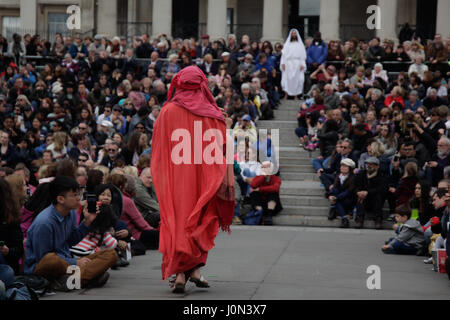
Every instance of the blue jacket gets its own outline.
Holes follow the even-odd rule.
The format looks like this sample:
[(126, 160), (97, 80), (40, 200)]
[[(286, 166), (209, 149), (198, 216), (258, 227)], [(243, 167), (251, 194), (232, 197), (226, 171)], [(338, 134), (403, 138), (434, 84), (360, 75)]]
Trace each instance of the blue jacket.
[[(73, 59), (75, 59), (76, 56), (79, 51), (78, 52), (78, 47), (74, 44), (72, 44), (69, 49), (69, 52)], [(83, 54), (84, 52), (85, 57), (88, 57), (89, 55), (87, 48), (85, 44), (82, 44), (81, 51)]]
[(322, 41), (317, 47), (314, 43), (314, 41), (307, 49), (307, 64), (310, 65), (314, 63), (315, 62), (319, 64), (320, 65), (326, 62), (326, 59), (328, 55), (328, 50), (327, 45), (326, 43)]
[(28, 236), (26, 244), (26, 255), (24, 269), (24, 274), (32, 274), (37, 264), (47, 253), (55, 253), (71, 265), (76, 265), (76, 258), (73, 258), (70, 252), (70, 247), (79, 243), (89, 232), (89, 228), (83, 223), (77, 227), (76, 225), (77, 219), (76, 212), (72, 211), (65, 218), (60, 214), (52, 204), (40, 213), (32, 224), (28, 231)]

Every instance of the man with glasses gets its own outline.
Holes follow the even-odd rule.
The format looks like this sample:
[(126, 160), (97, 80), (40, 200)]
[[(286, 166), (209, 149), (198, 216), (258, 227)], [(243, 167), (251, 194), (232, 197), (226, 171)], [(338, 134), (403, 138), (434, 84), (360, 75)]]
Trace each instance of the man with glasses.
[(25, 274), (33, 274), (41, 276), (52, 282), (53, 289), (59, 291), (70, 291), (67, 285), (69, 276), (67, 272), (69, 266), (76, 266), (80, 268), (81, 284), (82, 289), (91, 286), (98, 287), (102, 286), (107, 282), (109, 275), (106, 271), (115, 264), (118, 258), (117, 253), (112, 249), (107, 249), (80, 259), (73, 258), (68, 248), (79, 243), (90, 231), (90, 226), (97, 216), (99, 209), (93, 213), (89, 212), (86, 206), (83, 211), (84, 221), (77, 227), (77, 216), (75, 211), (80, 207), (80, 192), (78, 183), (72, 177), (58, 176), (49, 184), (49, 191), (52, 204), (39, 214), (29, 229), (26, 245), (26, 254), (24, 270)]
[(112, 107), (109, 105), (105, 105), (104, 109), (103, 114), (99, 115), (97, 119), (97, 123), (102, 123), (103, 120), (108, 120), (112, 113)]
[(79, 166), (86, 166), (88, 162), (89, 158), (89, 155), (86, 153), (80, 153), (79, 157), (78, 155), (77, 164)]
[(324, 186), (326, 193), (328, 199), (328, 193), (336, 177), (340, 172), (340, 165), (341, 161), (348, 158), (352, 160), (356, 164), (356, 168), (358, 163), (358, 159), (355, 159), (352, 155), (353, 145), (351, 140), (345, 139), (341, 144), (341, 153), (338, 153), (330, 164), (328, 168), (323, 168), (318, 170), (318, 174), (321, 182)]
[(102, 159), (101, 164), (102, 165), (108, 167), (111, 171), (115, 166), (115, 162), (119, 160), (123, 161), (125, 164), (125, 160), (121, 154), (120, 155), (119, 145), (117, 142), (113, 142), (105, 146), (106, 154), (106, 156)]

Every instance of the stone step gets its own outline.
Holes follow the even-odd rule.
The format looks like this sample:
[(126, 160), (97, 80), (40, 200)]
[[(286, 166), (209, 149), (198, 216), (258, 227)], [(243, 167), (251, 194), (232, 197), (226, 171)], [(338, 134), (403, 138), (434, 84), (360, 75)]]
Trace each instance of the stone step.
[(278, 120), (276, 119), (272, 121), (258, 121), (258, 129), (272, 129), (289, 128), (294, 129), (298, 127), (298, 122), (296, 121), (288, 121)]
[(314, 170), (311, 163), (312, 159), (308, 158), (302, 158), (288, 157), (284, 157), (282, 153), (280, 153), (280, 155), (279, 162), (281, 166), (288, 165), (300, 165), (307, 166), (310, 170), (308, 171), (314, 172)]
[(291, 158), (308, 159), (310, 160), (309, 164), (313, 158), (319, 155), (319, 152), (317, 151), (312, 152), (304, 150), (304, 149), (299, 147), (297, 142), (297, 146), (293, 147), (288, 147), (280, 146), (279, 149), (279, 153), (281, 157)]
[(287, 180), (282, 182), (280, 190), (280, 195), (304, 196), (323, 196), (324, 192), (324, 188), (320, 186), (320, 182), (306, 181), (291, 181)]
[(294, 172), (289, 172), (281, 171), (281, 172), (280, 176), (282, 180), (301, 181), (320, 181), (320, 180), (316, 173), (312, 173)]
[(274, 112), (274, 116), (275, 120), (280, 121), (297, 121), (297, 116), (298, 112), (295, 110), (277, 110), (275, 111)]
[(288, 164), (284, 163), (283, 165), (282, 161), (280, 165), (280, 170), (282, 173), (286, 171), (287, 172), (307, 173), (313, 173), (315, 172), (313, 167), (309, 164), (308, 165), (294, 164)]
[[(340, 219), (336, 219), (330, 222), (326, 216), (294, 215), (283, 214), (282, 212), (273, 218), (274, 225), (283, 226), (297, 226), (320, 227), (340, 227)], [(375, 229), (375, 224), (373, 220), (369, 220), (367, 219), (364, 223), (364, 229)], [(389, 230), (392, 229), (393, 222), (387, 221), (383, 221), (383, 229)], [(355, 224), (354, 220), (350, 220), (350, 228), (353, 228)]]
[(292, 206), (283, 204), (283, 210), (281, 213), (284, 215), (297, 215), (318, 216), (323, 216), (327, 217), (328, 215), (329, 209), (329, 205), (323, 206)]
[(284, 207), (285, 206), (302, 206), (306, 207), (309, 206), (319, 206), (324, 207), (329, 205), (329, 200), (325, 199), (324, 195), (320, 196), (300, 196), (284, 195), (280, 195), (280, 200)]

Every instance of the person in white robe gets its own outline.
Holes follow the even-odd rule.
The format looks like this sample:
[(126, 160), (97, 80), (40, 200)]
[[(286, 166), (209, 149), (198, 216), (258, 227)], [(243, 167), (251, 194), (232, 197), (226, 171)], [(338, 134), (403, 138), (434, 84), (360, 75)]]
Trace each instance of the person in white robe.
[(285, 99), (289, 96), (295, 96), (297, 100), (297, 96), (303, 94), (306, 66), (307, 55), (305, 47), (297, 29), (292, 29), (283, 47), (280, 64), (282, 75), (281, 85), (283, 90), (286, 94)]

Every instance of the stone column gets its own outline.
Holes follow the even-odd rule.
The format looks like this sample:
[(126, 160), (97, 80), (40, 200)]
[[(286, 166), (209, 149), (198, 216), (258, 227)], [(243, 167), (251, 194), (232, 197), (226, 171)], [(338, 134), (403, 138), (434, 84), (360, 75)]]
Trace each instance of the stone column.
[(161, 34), (166, 34), (171, 39), (172, 23), (172, 0), (153, 0), (153, 11), (152, 24), (152, 28), (153, 38)]
[(340, 0), (320, 0), (320, 23), (319, 30), (322, 35), (322, 39), (327, 42), (331, 40), (340, 40)]
[(450, 1), (446, 0), (438, 0), (437, 17), (436, 28), (436, 32), (437, 34), (441, 34), (442, 36), (443, 41), (445, 41), (447, 37), (450, 37), (450, 21), (449, 17), (450, 9)]
[(118, 34), (117, 13), (117, 0), (98, 0), (97, 15), (97, 33), (99, 34), (106, 35), (110, 37), (114, 37)]
[(376, 32), (377, 36), (381, 39), (381, 43), (385, 39), (395, 40), (393, 41), (398, 44), (397, 24), (398, 0), (378, 0), (378, 4), (380, 8), (381, 24), (381, 29)]
[(227, 14), (227, 0), (208, 0), (207, 28), (207, 32), (209, 35), (212, 41), (222, 37), (226, 39), (227, 27), (227, 20), (226, 22)]
[(33, 35), (36, 33), (37, 21), (37, 0), (20, 0), (20, 18), (22, 29), (22, 36), (27, 33)]
[(282, 31), (283, 25), (282, 21), (283, 13), (283, 0), (264, 0), (263, 19), (263, 32), (262, 41), (268, 41), (272, 42), (283, 41)]

